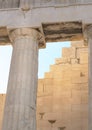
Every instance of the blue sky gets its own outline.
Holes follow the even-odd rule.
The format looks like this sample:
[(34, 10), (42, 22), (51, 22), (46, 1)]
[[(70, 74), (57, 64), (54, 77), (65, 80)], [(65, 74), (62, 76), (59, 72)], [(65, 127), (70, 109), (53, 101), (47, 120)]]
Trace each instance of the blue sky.
[[(62, 47), (70, 47), (70, 42), (59, 42), (55, 43), (48, 43), (46, 44), (46, 48), (44, 49), (40, 49), (39, 52), (39, 69), (38, 76), (39, 78), (43, 78), (44, 77), (44, 73), (48, 71), (49, 71), (49, 66), (52, 64), (54, 64), (55, 58), (60, 58), (62, 53)], [(5, 93), (6, 91), (8, 79), (10, 64), (12, 51), (12, 47), (10, 46), (0, 46), (0, 93)]]

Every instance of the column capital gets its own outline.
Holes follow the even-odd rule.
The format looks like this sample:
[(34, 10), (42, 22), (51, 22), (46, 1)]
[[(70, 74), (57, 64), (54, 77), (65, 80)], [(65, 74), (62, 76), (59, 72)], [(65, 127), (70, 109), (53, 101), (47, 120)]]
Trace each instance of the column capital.
[(44, 48), (45, 46), (45, 42), (44, 37), (41, 32), (40, 33), (37, 29), (27, 28), (18, 28), (16, 29), (12, 29), (8, 30), (8, 32), (10, 40), (12, 43), (16, 40), (20, 39), (21, 37), (21, 39), (30, 37), (37, 41), (38, 41), (39, 47), (40, 48)]

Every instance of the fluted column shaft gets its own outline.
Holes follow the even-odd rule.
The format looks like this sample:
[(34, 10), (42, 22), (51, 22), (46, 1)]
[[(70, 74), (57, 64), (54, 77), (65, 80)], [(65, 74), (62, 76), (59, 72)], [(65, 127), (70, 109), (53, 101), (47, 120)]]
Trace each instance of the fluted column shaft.
[(3, 126), (2, 130), (35, 130), (36, 128), (36, 101), (37, 85), (38, 75), (37, 77), (38, 69), (38, 40), (39, 34), (36, 30), (27, 28), (23, 28), (21, 29), (17, 29), (10, 32), (10, 38), (13, 44), (13, 51), (11, 65), (10, 71), (9, 80), (7, 91), (6, 101), (5, 106), (4, 117), (3, 122)]
[(88, 67), (89, 70), (88, 83), (89, 88), (88, 86), (89, 89), (88, 92), (89, 90), (89, 94), (88, 105), (88, 130), (92, 130), (92, 25), (88, 26), (87, 25), (86, 32), (86, 33), (88, 41), (88, 46), (89, 52), (88, 50), (89, 55), (88, 53), (89, 57), (89, 62)]

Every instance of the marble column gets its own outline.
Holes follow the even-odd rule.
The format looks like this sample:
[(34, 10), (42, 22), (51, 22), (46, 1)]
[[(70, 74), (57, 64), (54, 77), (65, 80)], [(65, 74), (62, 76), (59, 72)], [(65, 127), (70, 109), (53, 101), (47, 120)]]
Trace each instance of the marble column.
[(89, 94), (88, 105), (88, 130), (92, 130), (92, 25), (90, 25), (86, 27), (86, 32), (88, 43), (89, 52), (88, 50), (89, 55), (88, 53), (89, 58), (89, 62), (88, 66), (89, 70), (88, 81), (88, 87), (89, 85), (88, 89), (89, 88), (88, 92), (89, 90)]
[(27, 28), (20, 28), (22, 29), (17, 29), (10, 31), (9, 35), (12, 42), (13, 50), (12, 58), (11, 63), (9, 79), (8, 85), (7, 92), (5, 107), (4, 113), (3, 124), (2, 130), (35, 130), (36, 128), (36, 101), (37, 89), (38, 71), (38, 44), (39, 34), (35, 29)]

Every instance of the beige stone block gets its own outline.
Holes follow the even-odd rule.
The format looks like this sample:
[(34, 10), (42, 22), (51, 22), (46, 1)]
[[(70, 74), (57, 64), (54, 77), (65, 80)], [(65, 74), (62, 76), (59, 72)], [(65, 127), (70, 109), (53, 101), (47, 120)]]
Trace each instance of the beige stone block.
[(81, 61), (77, 58), (73, 58), (70, 60), (71, 64), (79, 64), (80, 62)]
[(43, 98), (39, 97), (37, 97), (37, 107), (42, 107), (43, 105)]
[(59, 86), (63, 87), (63, 85), (66, 86), (71, 84), (71, 80), (67, 79), (69, 80), (63, 79), (58, 78), (53, 80), (53, 85), (55, 86)]
[(71, 84), (72, 90), (81, 90), (82, 83), (81, 85), (81, 83), (79, 84), (80, 83), (76, 84), (78, 83), (73, 84), (75, 83)]
[(37, 126), (40, 128), (46, 127), (50, 127), (50, 122), (49, 124), (48, 120), (41, 119), (43, 120), (38, 120), (37, 122)]
[(72, 104), (81, 104), (82, 103), (81, 99), (82, 101), (81, 97), (82, 99), (81, 95), (81, 91), (79, 90), (72, 90)]
[(53, 72), (57, 70), (58, 69), (58, 65), (50, 65), (50, 71), (54, 71)]
[(44, 78), (53, 78), (53, 73), (49, 72), (47, 72), (44, 74)]
[(73, 70), (72, 73), (72, 83), (87, 83), (88, 81), (88, 76), (86, 71), (84, 74), (84, 72), (76, 70)]
[(53, 94), (53, 88), (52, 84), (50, 85), (44, 85), (43, 90), (43, 92), (44, 96), (48, 96)]
[(66, 67), (70, 67), (68, 65), (60, 64), (59, 65), (55, 64), (56, 65), (50, 65), (50, 71), (53, 72), (59, 72), (60, 70), (60, 72), (64, 70), (65, 69), (69, 69)]
[(72, 120), (72, 125), (73, 123), (72, 127), (76, 129), (77, 127), (81, 128), (82, 124), (82, 120), (81, 117), (79, 118), (74, 119), (76, 120)]
[(71, 67), (72, 72), (74, 73), (74, 71), (77, 72), (77, 71), (80, 72), (78, 71), (82, 72), (80, 71), (84, 72), (88, 72), (88, 64), (72, 64)]
[(88, 63), (83, 63), (85, 64), (80, 64), (80, 70), (83, 71), (87, 71), (88, 73)]
[(80, 41), (72, 41), (71, 44), (72, 47), (79, 48), (86, 47), (84, 45), (84, 41), (82, 40)]
[(57, 120), (55, 124), (54, 123), (54, 127), (56, 127), (57, 129), (55, 130), (59, 130), (58, 129), (58, 127), (63, 126), (61, 127), (66, 127), (67, 128), (71, 123), (71, 121), (68, 117), (67, 120), (61, 119), (63, 120)]
[(79, 71), (81, 66), (80, 64), (72, 64), (71, 66), (71, 70), (74, 71)]
[(87, 108), (86, 112), (82, 110), (81, 112), (81, 116), (82, 120), (85, 120), (83, 119), (88, 120), (88, 110)]
[(84, 83), (84, 85), (82, 82), (81, 86), (81, 90), (85, 90), (88, 91), (88, 83)]
[(81, 119), (81, 112), (79, 111), (72, 111), (71, 113), (71, 117), (72, 121), (76, 121), (75, 122)]
[(83, 47), (81, 48), (77, 48), (77, 58), (81, 59), (80, 58), (81, 54), (87, 54), (88, 56), (88, 47)]
[(64, 73), (63, 78), (63, 80), (71, 80), (71, 73)]
[(71, 73), (72, 77), (77, 78), (75, 77), (80, 77), (80, 70), (72, 70)]
[(4, 109), (5, 99), (5, 94), (0, 94), (0, 130), (1, 130), (2, 126), (2, 122)]
[(53, 120), (61, 120), (63, 115), (62, 116), (62, 112), (52, 112), (50, 113), (46, 113), (44, 114), (44, 118), (42, 119), (46, 120), (50, 120), (48, 119)]
[(75, 128), (72, 124), (65, 130), (82, 130), (80, 126)]
[(75, 56), (76, 52), (76, 51), (75, 47), (71, 47), (69, 48), (63, 48), (62, 51), (62, 57), (69, 58), (75, 58), (76, 54)]
[(62, 91), (68, 91), (72, 89), (72, 84), (68, 83), (70, 84), (66, 83), (66, 84), (61, 83), (61, 87)]
[(57, 98), (55, 97), (61, 97), (65, 98), (66, 97), (71, 98), (71, 90), (66, 90), (68, 91), (62, 90), (62, 89), (59, 85), (56, 89), (56, 86), (53, 91), (53, 97)]
[(53, 100), (52, 96), (44, 96), (43, 99), (43, 106), (42, 107), (44, 112), (52, 112), (53, 104)]
[(68, 105), (71, 104), (71, 98), (65, 97), (54, 97), (53, 100), (53, 106), (56, 105), (60, 107), (61, 107), (68, 104)]
[(82, 104), (88, 104), (88, 95), (86, 94), (87, 95), (82, 95), (82, 99), (81, 100)]
[(43, 89), (44, 85), (44, 81), (43, 80), (39, 80), (38, 82), (37, 95), (38, 96), (39, 96), (43, 95), (43, 91), (44, 87)]
[(75, 97), (81, 97), (81, 91), (79, 90), (72, 90), (72, 98)]
[(88, 53), (81, 53), (80, 58), (80, 64), (85, 64), (86, 63), (87, 65), (88, 61)]
[(88, 125), (84, 124), (82, 127), (82, 130), (88, 130)]
[(81, 124), (73, 124), (71, 128), (75, 130), (81, 130)]
[(52, 85), (53, 83), (53, 78), (45, 78), (44, 81), (44, 85)]
[(81, 104), (82, 100), (81, 102), (81, 97), (73, 97), (71, 103), (74, 104)]
[(88, 130), (88, 117), (85, 119), (86, 118), (82, 119), (82, 129), (84, 130)]
[(37, 130), (48, 130), (46, 129), (51, 130), (51, 126), (48, 126), (44, 127), (37, 127)]
[(70, 64), (70, 58), (68, 57), (62, 57), (61, 59), (59, 58), (58, 60), (58, 57), (55, 61), (56, 66), (57, 65), (62, 64)]
[(56, 71), (54, 72), (53, 73), (53, 78), (57, 79), (58, 78), (63, 79), (64, 75), (64, 72), (62, 71)]
[(82, 115), (82, 112), (87, 114), (88, 108), (87, 104), (72, 104), (72, 111), (80, 111)]
[[(48, 130), (46, 129), (51, 130), (51, 126), (46, 125), (48, 126), (44, 127), (45, 126), (37, 126), (37, 130)], [(38, 121), (38, 123), (39, 123), (39, 122)]]
[(88, 78), (84, 76), (85, 77), (78, 77), (72, 78), (72, 83), (87, 83), (88, 79)]
[[(61, 93), (61, 91), (70, 91), (72, 87), (72, 86), (69, 81), (69, 83), (67, 82), (65, 82), (61, 81), (60, 84), (61, 85), (53, 85), (53, 92), (60, 91), (59, 93)], [(66, 79), (66, 81), (67, 81), (67, 80)]]
[(71, 104), (66, 104), (62, 105), (61, 103), (61, 105), (56, 103), (57, 104), (53, 105), (53, 112), (57, 112), (55, 111), (62, 112), (60, 111), (64, 112), (69, 111), (70, 113), (71, 109)]

